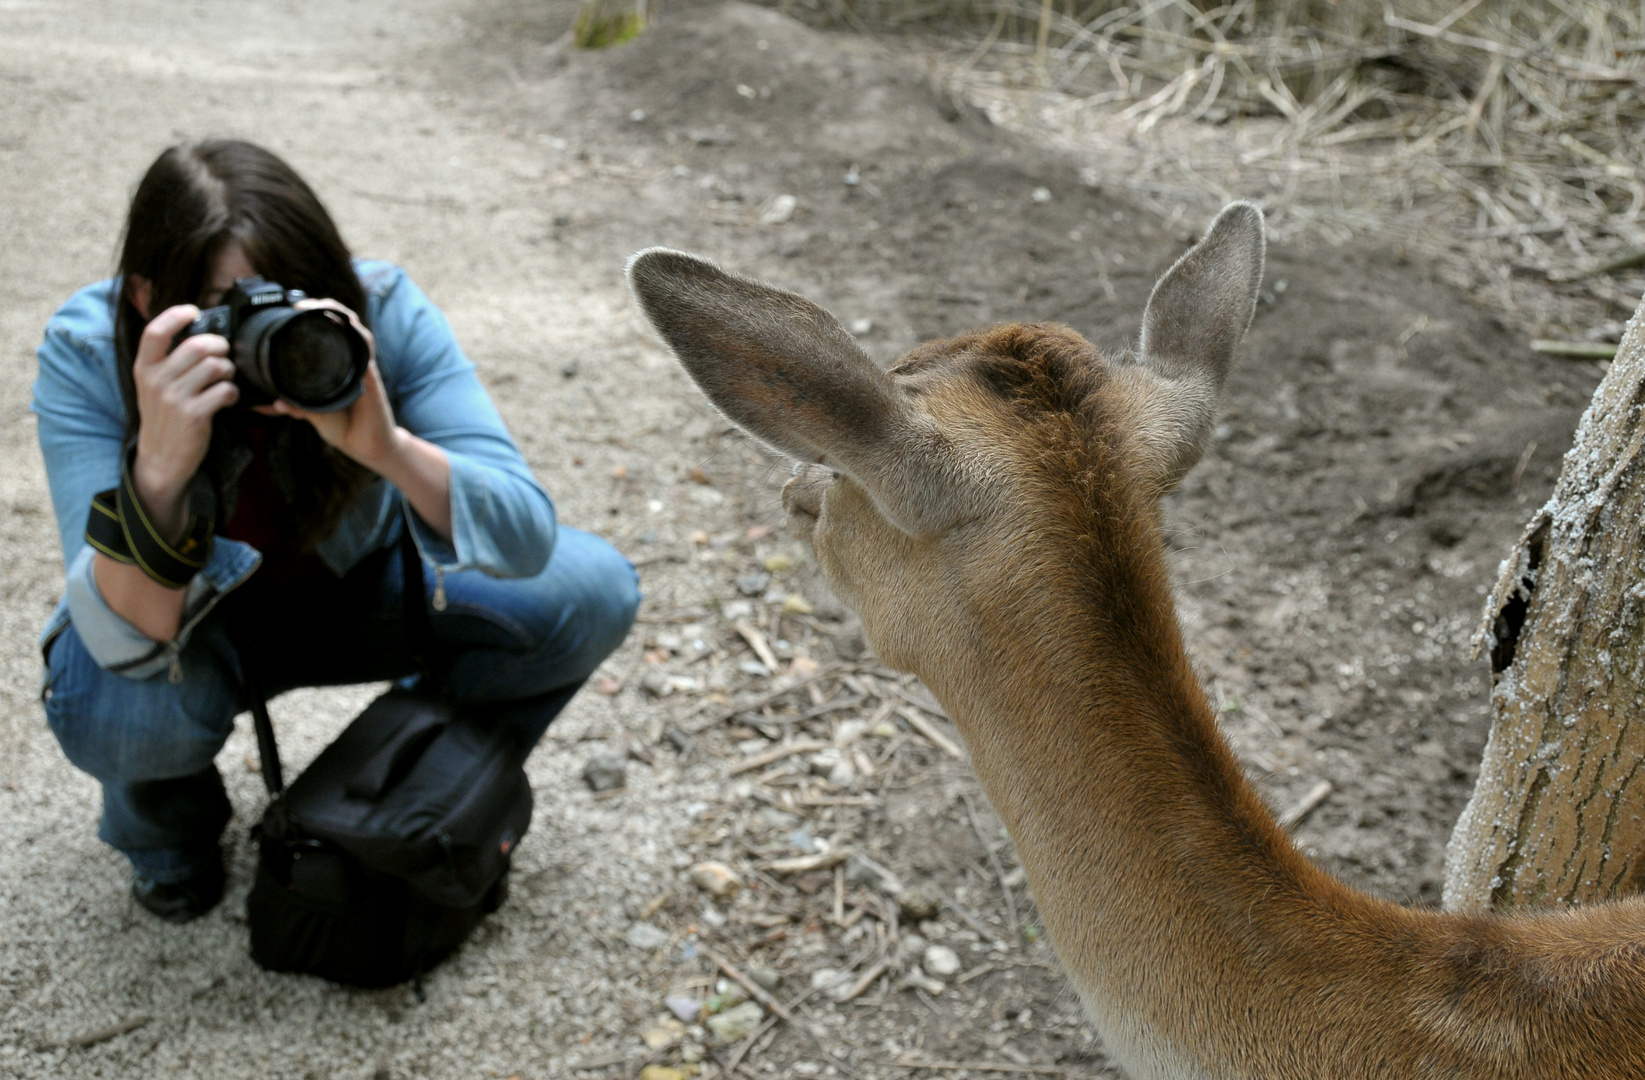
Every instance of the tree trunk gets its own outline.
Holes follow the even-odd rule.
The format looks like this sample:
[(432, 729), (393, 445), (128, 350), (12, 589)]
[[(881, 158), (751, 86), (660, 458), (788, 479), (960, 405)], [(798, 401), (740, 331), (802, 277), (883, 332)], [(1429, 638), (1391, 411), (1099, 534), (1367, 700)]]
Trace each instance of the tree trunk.
[(1593, 902), (1645, 889), (1645, 534), (1645, 309), (1644, 304), (1628, 325), (1615, 359), (1584, 415), (1551, 499), (1533, 518), (1505, 563), (1486, 608), (1481, 646), (1491, 649), (1493, 723), (1475, 790), (1448, 844), (1443, 898), (1446, 909), (1469, 912)]

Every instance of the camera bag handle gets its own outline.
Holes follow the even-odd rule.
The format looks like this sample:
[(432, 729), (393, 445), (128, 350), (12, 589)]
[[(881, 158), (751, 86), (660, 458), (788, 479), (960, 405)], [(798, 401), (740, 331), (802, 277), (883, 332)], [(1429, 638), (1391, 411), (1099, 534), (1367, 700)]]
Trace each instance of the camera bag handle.
[[(432, 624), (424, 594), (425, 581), (421, 557), (412, 534), (410, 520), (404, 522), (399, 545), (403, 585), (402, 600), (408, 643), (419, 671), (425, 679), (436, 679), (439, 673), (434, 664), (435, 646)], [(237, 650), (241, 653), (242, 685), (250, 701), (263, 781), (271, 798), (279, 796), (284, 788), (282, 771), (277, 744), (263, 689), (250, 660), (250, 650)]]

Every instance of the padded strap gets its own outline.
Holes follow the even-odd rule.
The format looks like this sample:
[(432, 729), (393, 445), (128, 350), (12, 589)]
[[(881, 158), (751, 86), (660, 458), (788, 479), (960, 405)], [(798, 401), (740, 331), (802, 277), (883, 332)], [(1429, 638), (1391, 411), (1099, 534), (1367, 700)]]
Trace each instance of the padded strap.
[(123, 564), (138, 566), (148, 577), (167, 588), (182, 589), (205, 564), (211, 553), (215, 523), (210, 515), (191, 516), (185, 536), (174, 546), (156, 530), (137, 496), (130, 470), (136, 449), (134, 444), (125, 452), (122, 462), (120, 487), (94, 494), (87, 521), (86, 540), (95, 550)]

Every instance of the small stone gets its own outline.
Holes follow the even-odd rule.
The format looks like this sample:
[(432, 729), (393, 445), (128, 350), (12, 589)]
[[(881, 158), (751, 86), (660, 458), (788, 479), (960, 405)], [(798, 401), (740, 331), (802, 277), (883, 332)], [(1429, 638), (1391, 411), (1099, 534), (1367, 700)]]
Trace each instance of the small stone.
[(659, 1065), (649, 1065), (642, 1069), (639, 1075), (639, 1080), (690, 1080), (689, 1074), (683, 1070)]
[(772, 969), (758, 966), (751, 966), (745, 972), (751, 980), (766, 991), (774, 992), (782, 986), (783, 976), (778, 972)]
[(694, 745), (694, 738), (678, 727), (669, 727), (665, 733), (665, 737), (678, 753), (683, 754), (688, 753)]
[(633, 924), (625, 934), (625, 940), (630, 946), (644, 950), (652, 950), (666, 946), (671, 941), (671, 935), (666, 931), (648, 922), (641, 921)]
[(810, 756), (807, 760), (809, 771), (813, 774), (819, 776), (828, 776), (843, 761), (843, 755), (836, 749), (831, 748), (819, 752)]
[(756, 1002), (748, 1001), (717, 1015), (709, 1017), (705, 1023), (707, 1028), (720, 1040), (727, 1043), (740, 1041), (752, 1035), (764, 1019), (764, 1011)]
[(766, 570), (772, 573), (778, 573), (789, 569), (792, 564), (792, 560), (787, 555), (775, 554), (765, 558), (762, 563)]
[(621, 690), (621, 681), (611, 676), (604, 676), (598, 680), (595, 691), (604, 696), (613, 696)]
[(640, 680), (642, 688), (653, 697), (661, 698), (669, 695), (673, 690), (673, 685), (667, 672), (658, 667), (652, 666), (645, 671)]
[(653, 1051), (661, 1050), (673, 1045), (678, 1038), (678, 1033), (667, 1029), (659, 1027), (648, 1030), (641, 1037), (647, 1048)]
[(783, 599), (782, 606), (783, 612), (788, 614), (809, 615), (814, 610), (811, 604), (802, 596), (798, 594), (789, 594)]
[(768, 203), (759, 216), (760, 223), (764, 225), (772, 225), (785, 223), (792, 218), (797, 207), (797, 198), (790, 194), (781, 194), (776, 196)]
[(859, 318), (851, 321), (848, 328), (853, 335), (859, 337), (865, 336), (872, 332), (874, 325), (871, 319), (867, 318)]
[(874, 736), (882, 738), (891, 738), (896, 736), (900, 732), (895, 724), (887, 720), (882, 720), (875, 724), (871, 732)]
[(829, 968), (822, 968), (813, 972), (810, 978), (811, 987), (815, 990), (822, 990), (833, 986), (840, 981), (841, 974), (837, 969)]
[(830, 770), (827, 777), (829, 784), (836, 788), (848, 787), (857, 779), (857, 773), (854, 765), (848, 756), (841, 755), (840, 759)]
[(611, 471), (611, 476), (615, 479), (620, 480), (626, 478), (628, 474), (628, 470), (626, 466), (620, 464), (613, 467)]
[(739, 577), (736, 581), (736, 587), (742, 595), (750, 597), (762, 596), (772, 580), (770, 573), (756, 572)]
[(835, 731), (834, 736), (835, 745), (842, 748), (850, 746), (862, 738), (867, 732), (867, 724), (865, 720), (859, 719), (850, 719), (841, 722)]
[(664, 1003), (671, 1013), (681, 1021), (687, 1023), (695, 1022), (698, 1018), (701, 1010), (701, 1003), (694, 997), (682, 994), (672, 994), (664, 997)]
[(680, 1049), (680, 1057), (682, 1062), (688, 1065), (696, 1064), (702, 1061), (706, 1050), (701, 1044), (694, 1042), (685, 1042)]
[(927, 974), (939, 978), (946, 978), (958, 973), (961, 968), (961, 961), (955, 952), (946, 946), (933, 944), (927, 947), (924, 954), (922, 966)]
[(898, 943), (899, 955), (904, 958), (923, 958), (924, 951), (930, 943), (917, 933), (904, 933)]
[(570, 379), (576, 377), (579, 373), (580, 368), (576, 361), (569, 361), (561, 366), (560, 371), (564, 379)]
[(689, 480), (694, 483), (705, 486), (710, 485), (711, 481), (705, 470), (701, 466), (691, 468), (687, 475)]
[(1036, 187), (1031, 194), (1031, 198), (1033, 202), (1042, 204), (1051, 201), (1052, 197), (1051, 191), (1045, 187)]
[(691, 879), (697, 886), (715, 897), (728, 897), (741, 888), (743, 883), (739, 875), (731, 868), (720, 862), (709, 861), (697, 864), (690, 869)]
[(583, 779), (594, 792), (601, 792), (623, 788), (626, 784), (627, 757), (623, 755), (612, 753), (602, 753), (596, 755), (588, 761), (583, 770)]
[(901, 916), (908, 924), (916, 924), (937, 918), (940, 908), (940, 898), (933, 890), (924, 886), (914, 886), (903, 889), (896, 897)]

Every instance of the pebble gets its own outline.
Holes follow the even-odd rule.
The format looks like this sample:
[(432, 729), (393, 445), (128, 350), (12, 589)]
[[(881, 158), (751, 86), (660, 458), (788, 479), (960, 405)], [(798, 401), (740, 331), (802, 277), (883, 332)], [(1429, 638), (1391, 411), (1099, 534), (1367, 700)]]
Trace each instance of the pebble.
[(641, 678), (641, 685), (644, 690), (651, 695), (658, 698), (665, 697), (673, 691), (673, 685), (667, 672), (658, 667), (650, 667)]
[(666, 931), (648, 922), (641, 921), (633, 924), (625, 934), (625, 941), (633, 947), (644, 950), (653, 950), (667, 945), (671, 939), (671, 935)]
[(697, 886), (715, 897), (728, 897), (742, 887), (743, 883), (739, 875), (724, 863), (713, 861), (699, 863), (692, 867), (689, 873), (692, 880)]
[(941, 978), (949, 977), (959, 972), (961, 968), (961, 961), (955, 952), (946, 946), (933, 944), (926, 948), (923, 959), (923, 969), (931, 976)]
[(791, 565), (791, 560), (786, 554), (775, 554), (764, 558), (763, 565), (768, 572), (777, 573), (787, 570)]
[(671, 994), (664, 997), (664, 1006), (682, 1022), (691, 1023), (697, 1019), (701, 1010), (701, 1003), (694, 997), (682, 994)]
[(934, 919), (938, 915), (940, 907), (940, 897), (936, 892), (925, 886), (911, 886), (901, 891), (896, 897), (902, 918), (911, 925)]
[(689, 1080), (689, 1074), (681, 1069), (658, 1065), (649, 1065), (642, 1069), (639, 1075), (639, 1080)]
[(769, 968), (754, 966), (748, 968), (746, 973), (751, 980), (765, 990), (774, 992), (781, 987), (783, 980), (781, 973)]
[(812, 614), (814, 608), (801, 594), (788, 594), (782, 602), (782, 611), (789, 614), (806, 615)]
[(622, 788), (626, 785), (626, 774), (627, 760), (626, 756), (609, 752), (597, 754), (587, 762), (583, 770), (583, 779), (594, 792), (601, 792)]
[(829, 968), (820, 968), (813, 972), (810, 978), (811, 987), (815, 990), (825, 989), (834, 985), (840, 981), (841, 974), (837, 969)]
[(745, 1039), (754, 1033), (764, 1018), (764, 1011), (757, 1003), (750, 1001), (738, 1005), (730, 1010), (708, 1018), (705, 1025), (719, 1039), (724, 1042), (736, 1042)]
[(771, 574), (763, 572), (756, 572), (736, 578), (736, 587), (742, 595), (750, 597), (762, 596), (771, 582)]

